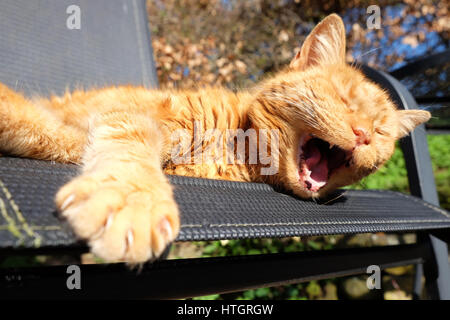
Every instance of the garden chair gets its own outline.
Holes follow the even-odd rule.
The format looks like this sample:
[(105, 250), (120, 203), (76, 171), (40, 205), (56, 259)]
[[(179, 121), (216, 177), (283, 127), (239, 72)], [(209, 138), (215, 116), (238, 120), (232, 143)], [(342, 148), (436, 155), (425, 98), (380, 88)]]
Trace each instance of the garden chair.
[[(0, 297), (73, 298), (182, 298), (365, 273), (370, 264), (383, 268), (416, 264), (415, 296), (420, 298), (422, 273), (425, 277), (428, 296), (434, 299), (450, 299), (450, 275), (447, 246), (450, 214), (439, 206), (423, 125), (401, 141), (408, 171), (411, 195), (388, 191), (368, 190), (362, 191), (350, 190), (333, 202), (322, 204), (302, 200), (280, 192), (265, 184), (234, 182), (170, 176), (181, 213), (181, 230), (177, 240), (182, 241), (329, 235), (375, 232), (415, 232), (419, 235), (417, 243), (392, 246), (210, 258), (160, 260), (144, 265), (140, 272), (130, 270), (123, 263), (81, 265), (81, 290), (69, 290), (66, 285), (67, 265), (15, 267), (0, 268)], [(68, 88), (98, 86), (129, 83), (149, 87), (158, 86), (144, 0), (89, 1), (85, 0), (5, 0), (0, 5), (0, 81), (29, 95), (36, 94), (62, 93)], [(84, 243), (78, 241), (64, 223), (56, 217), (53, 197), (58, 188), (76, 174), (77, 167), (50, 162), (0, 156), (0, 259), (14, 256), (79, 254), (88, 250)], [(383, 72), (362, 65), (367, 76), (388, 90), (399, 108), (409, 109), (417, 107), (415, 100), (400, 82)], [(77, 4), (81, 10), (81, 29), (67, 29), (67, 7)], [(448, 62), (449, 52), (444, 57)]]

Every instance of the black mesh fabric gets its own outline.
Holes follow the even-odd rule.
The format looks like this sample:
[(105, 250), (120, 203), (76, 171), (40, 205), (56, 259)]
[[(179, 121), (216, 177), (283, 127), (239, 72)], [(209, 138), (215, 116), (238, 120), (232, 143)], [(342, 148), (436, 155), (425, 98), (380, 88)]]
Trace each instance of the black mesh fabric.
[[(62, 94), (67, 89), (100, 87), (116, 84), (126, 84), (143, 85), (156, 88), (157, 82), (154, 69), (146, 15), (145, 0), (32, 0), (3, 0), (0, 4), (0, 81), (12, 88), (28, 95), (47, 95), (51, 93)], [(73, 14), (69, 6), (78, 6), (80, 14), (80, 29), (68, 29), (67, 24)]]
[[(412, 196), (390, 191), (345, 191), (336, 200), (320, 204), (310, 201), (303, 201), (293, 196), (276, 191), (270, 186), (263, 184), (223, 181), (174, 176), (169, 176), (171, 182), (175, 187), (175, 197), (181, 212), (181, 230), (178, 241), (272, 237), (299, 236), (389, 231), (409, 231), (427, 229), (450, 228), (450, 214), (446, 211)], [(5, 157), (0, 159), (0, 247), (6, 248), (58, 247), (65, 246), (80, 247), (67, 225), (58, 219), (54, 208), (53, 197), (58, 188), (76, 174), (78, 167), (43, 161)]]

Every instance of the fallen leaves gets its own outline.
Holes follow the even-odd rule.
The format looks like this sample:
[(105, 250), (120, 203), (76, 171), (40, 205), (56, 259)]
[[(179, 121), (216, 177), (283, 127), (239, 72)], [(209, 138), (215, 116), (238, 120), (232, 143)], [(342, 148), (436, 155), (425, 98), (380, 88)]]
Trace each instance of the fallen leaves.
[[(148, 10), (153, 32), (153, 45), (159, 80), (162, 87), (188, 88), (209, 85), (225, 85), (232, 88), (246, 86), (260, 79), (265, 73), (274, 71), (288, 64), (315, 23), (325, 16), (324, 7), (334, 8), (332, 2), (325, 1), (320, 7), (313, 0), (291, 1), (271, 1), (267, 0), (237, 1), (228, 6), (224, 6), (221, 0), (194, 2), (187, 0), (166, 0), (162, 2), (148, 1)], [(409, 0), (404, 3), (398, 1), (382, 7), (381, 30), (368, 30), (366, 24), (367, 14), (363, 3), (341, 3), (341, 14), (345, 13), (345, 20), (347, 27), (347, 61), (353, 61), (356, 56), (359, 62), (386, 69), (413, 56), (414, 50), (404, 50), (404, 45), (416, 49), (421, 44), (429, 42), (428, 53), (440, 45), (448, 46), (450, 27), (449, 0), (440, 1), (428, 0)], [(428, 36), (432, 31), (439, 36), (431, 40)], [(434, 39), (440, 39), (437, 45)]]
[(410, 45), (410, 46), (414, 48), (418, 46), (419, 42), (417, 36), (413, 34), (414, 35), (408, 35), (403, 37), (402, 42), (404, 44)]

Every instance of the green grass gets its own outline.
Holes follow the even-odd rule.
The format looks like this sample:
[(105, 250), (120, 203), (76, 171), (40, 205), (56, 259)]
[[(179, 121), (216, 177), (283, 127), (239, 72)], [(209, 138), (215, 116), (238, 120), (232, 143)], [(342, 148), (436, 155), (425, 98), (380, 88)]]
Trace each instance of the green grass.
[[(441, 206), (450, 210), (450, 135), (430, 135), (426, 138), (428, 139), (429, 150), (432, 163), (435, 180)], [(408, 193), (409, 191), (407, 176), (403, 155), (398, 145), (393, 156), (386, 165), (382, 167), (374, 174), (367, 177), (360, 182), (349, 187), (355, 189), (383, 189), (399, 191)]]

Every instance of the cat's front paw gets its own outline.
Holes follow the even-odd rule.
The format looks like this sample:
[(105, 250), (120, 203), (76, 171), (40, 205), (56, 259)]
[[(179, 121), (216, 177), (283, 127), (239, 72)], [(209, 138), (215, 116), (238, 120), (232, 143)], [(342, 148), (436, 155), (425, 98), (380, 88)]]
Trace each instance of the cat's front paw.
[(56, 203), (59, 211), (69, 222), (77, 236), (88, 241), (93, 253), (106, 261), (125, 261), (131, 263), (141, 263), (159, 256), (164, 250), (177, 236), (179, 229), (179, 218), (177, 205), (173, 199), (169, 184), (163, 180), (152, 187), (141, 187), (110, 178), (106, 179), (101, 179), (88, 175), (82, 175), (65, 185), (58, 193), (56, 197)]

